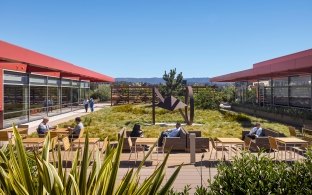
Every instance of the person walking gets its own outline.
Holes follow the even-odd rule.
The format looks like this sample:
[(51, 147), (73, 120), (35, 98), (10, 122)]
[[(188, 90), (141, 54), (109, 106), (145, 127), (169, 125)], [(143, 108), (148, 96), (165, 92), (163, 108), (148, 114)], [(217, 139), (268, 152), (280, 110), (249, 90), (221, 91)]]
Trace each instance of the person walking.
[(89, 103), (90, 109), (92, 113), (94, 110), (94, 102), (93, 98), (90, 98)]
[(83, 102), (84, 107), (86, 112), (88, 112), (89, 102), (89, 101), (86, 97)]

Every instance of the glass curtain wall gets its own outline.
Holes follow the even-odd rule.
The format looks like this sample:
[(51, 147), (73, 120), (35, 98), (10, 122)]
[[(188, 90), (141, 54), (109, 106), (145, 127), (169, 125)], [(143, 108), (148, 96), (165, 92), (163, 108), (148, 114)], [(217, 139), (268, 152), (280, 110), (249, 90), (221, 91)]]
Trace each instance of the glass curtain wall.
[(5, 71), (3, 80), (4, 80), (3, 94), (4, 106), (4, 114), (3, 123), (4, 127), (8, 127), (12, 126), (12, 123), (23, 123), (28, 121), (28, 96), (29, 98), (28, 91), (28, 75), (26, 74), (14, 73)]
[(3, 115), (4, 127), (10, 127), (14, 121), (15, 124), (25, 123), (34, 120), (40, 119), (43, 117), (56, 115), (62, 112), (68, 112), (73, 110), (82, 108), (82, 103), (84, 98), (89, 96), (89, 92), (90, 82), (84, 82), (74, 81), (67, 79), (61, 79), (43, 76), (34, 75), (30, 75), (26, 73), (20, 73), (8, 71), (4, 71), (3, 83), (4, 117)]

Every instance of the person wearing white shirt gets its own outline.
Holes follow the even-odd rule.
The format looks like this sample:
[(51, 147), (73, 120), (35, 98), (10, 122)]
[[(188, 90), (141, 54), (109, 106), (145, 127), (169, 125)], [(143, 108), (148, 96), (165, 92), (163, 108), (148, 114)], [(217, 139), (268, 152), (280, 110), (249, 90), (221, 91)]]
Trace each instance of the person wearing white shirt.
[(90, 101), (86, 98), (83, 102), (84, 107), (86, 112), (88, 112), (89, 102)]
[(181, 129), (181, 125), (180, 123), (176, 123), (176, 128), (172, 129), (168, 129), (168, 130), (162, 132), (159, 138), (158, 142), (158, 146), (162, 146), (163, 144), (163, 138), (166, 137), (177, 137), (179, 134)]
[(256, 123), (256, 126), (251, 129), (249, 133), (249, 134), (246, 135), (246, 136), (251, 138), (252, 139), (256, 139), (254, 138), (258, 137), (262, 135), (262, 129), (260, 123)]

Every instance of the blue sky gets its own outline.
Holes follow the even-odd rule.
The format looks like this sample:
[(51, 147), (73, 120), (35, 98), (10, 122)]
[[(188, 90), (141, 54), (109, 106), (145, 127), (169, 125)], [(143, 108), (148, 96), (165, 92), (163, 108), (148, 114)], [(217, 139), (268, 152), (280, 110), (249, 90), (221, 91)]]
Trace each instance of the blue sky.
[(0, 33), (0, 39), (33, 50), (115, 77), (161, 77), (165, 71), (174, 68), (183, 73), (184, 77), (210, 77), (250, 68), (254, 63), (303, 50), (312, 48), (312, 0), (306, 0), (254, 0), (217, 0), (213, 1), (205, 0), (134, 0), (122, 1), (116, 0), (106, 1), (52, 0), (48, 1), (32, 0), (23, 1), (5, 0), (0, 0), (0, 20), (1, 24)]

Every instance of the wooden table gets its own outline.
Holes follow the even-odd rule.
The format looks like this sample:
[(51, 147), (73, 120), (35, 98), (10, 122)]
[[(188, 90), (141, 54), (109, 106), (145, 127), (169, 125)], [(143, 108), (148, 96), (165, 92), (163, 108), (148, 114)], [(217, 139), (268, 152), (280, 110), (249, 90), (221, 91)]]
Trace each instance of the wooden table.
[(224, 145), (228, 145), (230, 146), (229, 149), (228, 158), (230, 158), (230, 154), (232, 146), (233, 145), (241, 145), (243, 149), (244, 143), (244, 141), (238, 138), (217, 138), (218, 141), (220, 141), (218, 142), (222, 144), (222, 157), (224, 153)]
[[(148, 145), (154, 145), (156, 143), (158, 146), (158, 138), (143, 138), (139, 137), (136, 139), (135, 146), (135, 155), (137, 151), (137, 146)], [(157, 160), (158, 158), (158, 151), (157, 153)]]
[(28, 145), (32, 145), (35, 150), (35, 147), (36, 145), (38, 150), (39, 148), (39, 146), (41, 143), (42, 145), (45, 140), (45, 138), (26, 138), (22, 140), (23, 144)]
[[(13, 128), (6, 128), (8, 129), (4, 129), (0, 131), (7, 131), (8, 135), (8, 138), (11, 139), (13, 134)], [(17, 129), (19, 133), (23, 132), (27, 132), (28, 130), (28, 128), (17, 128)], [(21, 137), (27, 137), (25, 136), (27, 135), (23, 136)]]
[(304, 140), (294, 137), (276, 137), (276, 139), (275, 137), (276, 141), (282, 144), (284, 144), (285, 148), (285, 161), (286, 159), (287, 144), (289, 147), (289, 145), (293, 146), (307, 144), (308, 142)]
[[(20, 132), (28, 130), (28, 128), (17, 128), (18, 132)], [(11, 132), (13, 132), (13, 128), (8, 128), (10, 129), (4, 129), (4, 131)]]
[(59, 129), (51, 130), (51, 132), (54, 132), (60, 134), (69, 134), (70, 132), (71, 131), (66, 128), (57, 128)]

